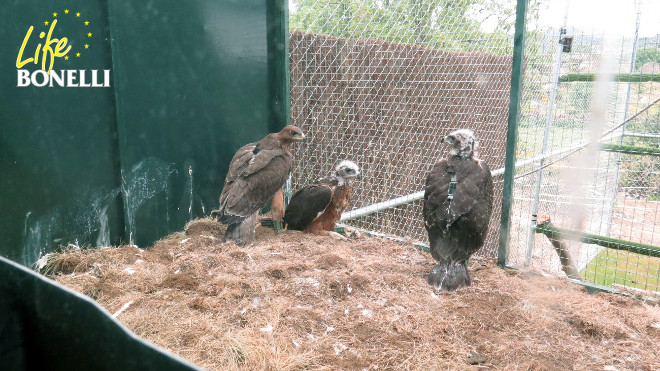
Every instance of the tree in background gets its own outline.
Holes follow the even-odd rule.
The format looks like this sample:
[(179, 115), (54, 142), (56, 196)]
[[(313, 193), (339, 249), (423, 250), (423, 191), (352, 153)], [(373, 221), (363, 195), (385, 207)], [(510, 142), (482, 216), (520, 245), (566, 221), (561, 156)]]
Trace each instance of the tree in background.
[[(290, 10), (290, 29), (348, 38), (375, 38), (386, 41), (409, 43), (446, 50), (459, 50), (463, 51), (482, 50), (500, 54), (510, 53), (510, 42), (515, 22), (515, 3), (507, 0), (292, 0)], [(529, 6), (528, 19), (537, 17), (541, 0), (531, 0)], [(489, 30), (484, 30), (483, 23), (489, 24)]]
[(635, 68), (639, 68), (644, 64), (648, 62), (653, 62), (660, 63), (660, 48), (652, 47), (643, 48), (638, 50), (636, 55), (635, 62)]

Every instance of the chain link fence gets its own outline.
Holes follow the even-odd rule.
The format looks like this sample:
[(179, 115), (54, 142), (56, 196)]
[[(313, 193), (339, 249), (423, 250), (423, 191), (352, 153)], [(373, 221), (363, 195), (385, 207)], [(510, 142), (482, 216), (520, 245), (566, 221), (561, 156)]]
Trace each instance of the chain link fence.
[[(291, 122), (309, 134), (309, 140), (297, 148), (292, 188), (296, 189), (331, 172), (337, 162), (347, 158), (360, 164), (364, 178), (354, 185), (353, 210), (347, 214), (346, 224), (421, 244), (428, 243), (421, 216), (421, 202), (426, 174), (448, 149), (439, 143), (442, 137), (459, 127), (472, 129), (480, 141), (479, 157), (485, 160), (495, 173), (494, 211), (487, 241), (479, 256), (497, 256), (511, 71), (515, 1), (347, 0), (340, 1), (296, 0), (290, 2), (290, 58)], [(544, 221), (564, 232), (561, 248), (572, 258), (578, 276), (591, 283), (608, 286), (615, 283), (658, 292), (660, 268), (657, 258), (579, 241), (581, 232), (633, 243), (628, 250), (660, 245), (660, 188), (660, 170), (656, 151), (660, 145), (660, 104), (648, 106), (660, 93), (653, 50), (658, 50), (658, 39), (628, 37), (605, 44), (602, 35), (542, 27), (536, 23), (543, 2), (531, 1), (528, 22), (516, 172), (509, 265), (539, 269), (560, 275), (563, 267), (550, 239), (537, 232), (534, 216), (543, 214)], [(604, 126), (591, 133), (590, 119), (595, 83), (589, 75), (597, 72), (601, 54), (613, 55), (617, 82), (610, 85)], [(604, 136), (602, 143), (612, 145), (605, 151), (579, 145)], [(557, 40), (572, 37), (571, 53), (564, 53)], [(642, 72), (647, 80), (627, 82)], [(622, 126), (624, 121), (646, 107), (643, 112)]]
[[(527, 49), (528, 56), (524, 84), (517, 153), (519, 163), (527, 161), (529, 165), (517, 168), (515, 181), (512, 232), (508, 264), (513, 266), (526, 267), (557, 273), (573, 271), (573, 278), (606, 287), (628, 286), (649, 291), (660, 291), (660, 173), (660, 63), (660, 36), (644, 37), (636, 36), (633, 17), (630, 36), (616, 37), (574, 29), (547, 29), (533, 36), (532, 48)], [(611, 65), (605, 71), (612, 81), (599, 86), (593, 75), (603, 69), (607, 57)], [(594, 106), (600, 88), (605, 90), (607, 105), (600, 110)], [(558, 41), (568, 36), (572, 42), (570, 52), (566, 52)], [(537, 226), (546, 226), (561, 234), (541, 233)], [(644, 13), (643, 3), (631, 17)]]
[[(339, 160), (349, 159), (361, 165), (363, 179), (355, 183), (353, 201), (354, 211), (402, 197), (405, 202), (389, 203), (397, 206), (383, 208), (347, 221), (351, 225), (371, 231), (398, 236), (414, 242), (427, 243), (427, 238), (421, 218), (421, 197), (427, 173), (447, 150), (439, 141), (451, 131), (460, 128), (472, 128), (480, 141), (480, 156), (495, 170), (504, 164), (512, 47), (504, 28), (485, 33), (479, 29), (478, 9), (469, 1), (442, 2), (422, 1), (293, 1), (290, 13), (290, 48), (291, 122), (303, 128), (310, 138), (297, 149), (293, 189), (298, 188), (320, 176), (329, 174)], [(500, 204), (496, 202), (487, 245), (480, 254), (492, 256), (497, 252)], [(501, 180), (496, 187), (495, 199), (501, 199)], [(509, 12), (503, 12), (500, 17), (510, 17)]]

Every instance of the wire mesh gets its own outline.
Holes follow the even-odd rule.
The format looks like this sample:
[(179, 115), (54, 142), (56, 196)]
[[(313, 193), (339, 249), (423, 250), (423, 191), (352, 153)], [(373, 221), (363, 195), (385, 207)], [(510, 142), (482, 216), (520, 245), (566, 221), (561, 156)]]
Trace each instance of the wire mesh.
[[(428, 243), (422, 221), (420, 196), (428, 170), (446, 153), (439, 139), (457, 128), (472, 128), (480, 141), (480, 155), (494, 171), (504, 167), (515, 1), (349, 0), (336, 1), (296, 0), (290, 2), (290, 60), (291, 122), (309, 134), (309, 140), (297, 148), (292, 188), (296, 189), (331, 172), (338, 160), (351, 159), (361, 166), (364, 179), (354, 184), (352, 207), (357, 210), (406, 196), (411, 201), (347, 221), (353, 226), (422, 243)], [(562, 274), (562, 263), (551, 240), (535, 231), (535, 214), (564, 231), (560, 245), (584, 280), (601, 285), (620, 284), (660, 292), (660, 259), (630, 252), (636, 242), (646, 248), (660, 245), (660, 104), (650, 104), (660, 96), (660, 37), (635, 37), (634, 33), (610, 42), (602, 34), (569, 27), (566, 32), (537, 23), (542, 2), (531, 2), (527, 32), (517, 163), (508, 264)], [(592, 81), (604, 54), (612, 57), (616, 82), (609, 85), (602, 126), (592, 130), (594, 92), (597, 82)], [(495, 177), (495, 203), (487, 243), (478, 255), (495, 257), (498, 247), (502, 178)], [(579, 242), (584, 233), (606, 237), (599, 241)], [(567, 36), (573, 37), (569, 54), (558, 41)], [(600, 146), (581, 145), (599, 137)], [(619, 245), (606, 244), (606, 238), (621, 240)], [(643, 4), (638, 6), (637, 15), (644, 12)]]
[[(546, 165), (537, 160), (517, 169), (514, 191), (512, 234), (508, 264), (515, 266), (527, 266), (559, 274), (563, 267), (552, 240), (542, 234), (535, 233), (535, 226), (543, 221), (566, 231), (560, 239), (584, 281), (604, 286), (623, 285), (651, 291), (660, 291), (660, 259), (652, 256), (660, 242), (660, 159), (660, 104), (650, 104), (660, 97), (660, 63), (659, 37), (636, 37), (633, 32), (625, 37), (609, 38), (602, 34), (569, 28), (566, 35), (572, 36), (572, 47), (570, 53), (563, 52), (558, 42), (563, 36), (560, 29), (544, 29), (531, 35), (526, 51), (527, 55), (517, 153), (520, 160), (553, 153), (558, 155), (546, 159)], [(611, 72), (614, 81), (609, 86), (606, 112), (601, 112), (604, 127), (590, 126), (594, 113), (593, 106), (596, 84), (590, 76), (598, 72), (605, 56), (613, 60)], [(599, 144), (572, 149), (596, 137)], [(640, 254), (629, 252), (638, 244), (644, 244)], [(584, 243), (584, 233), (596, 236)], [(640, 114), (625, 124), (621, 124), (642, 109)], [(553, 74), (552, 66), (559, 63), (558, 74)], [(637, 15), (644, 12), (643, 3), (637, 10)]]
[[(427, 173), (446, 152), (439, 140), (454, 129), (471, 128), (480, 141), (480, 156), (495, 170), (504, 164), (511, 58), (511, 40), (503, 26), (487, 32), (480, 30), (479, 8), (470, 1), (301, 1), (291, 2), (290, 44), (291, 123), (302, 127), (310, 139), (297, 148), (292, 187), (296, 189), (317, 178), (329, 174), (339, 160), (349, 159), (361, 165), (363, 179), (354, 184), (352, 204), (355, 209), (422, 191)], [(428, 242), (421, 218), (421, 200), (415, 201), (348, 221), (351, 225), (372, 231), (402, 237), (414, 242)], [(488, 241), (481, 254), (495, 256), (497, 247), (500, 202), (496, 202)], [(502, 8), (499, 15), (503, 22), (515, 7)], [(501, 199), (501, 182), (496, 186), (495, 199)]]

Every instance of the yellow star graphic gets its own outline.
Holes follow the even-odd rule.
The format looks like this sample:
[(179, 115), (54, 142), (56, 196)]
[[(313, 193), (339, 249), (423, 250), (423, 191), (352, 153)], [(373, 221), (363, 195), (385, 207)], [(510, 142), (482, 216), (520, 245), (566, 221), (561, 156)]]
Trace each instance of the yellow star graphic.
[(69, 59), (68, 54), (66, 57), (65, 55), (65, 60), (68, 60)]
[(69, 10), (67, 9), (64, 10), (65, 14), (68, 14)]
[(50, 23), (47, 21), (45, 21), (44, 24), (47, 25)]
[(92, 35), (91, 31), (90, 33), (87, 34), (89, 38), (90, 37), (92, 36)]
[(76, 17), (79, 17), (80, 15), (80, 14), (78, 11), (76, 14)]
[(80, 52), (76, 53), (76, 57), (80, 57), (80, 53), (78, 53)]
[(52, 16), (57, 17), (58, 12), (57, 14), (56, 12), (52, 14), (54, 15)]
[(86, 21), (84, 22), (85, 26), (88, 26), (89, 22), (90, 21)]
[(87, 44), (84, 45), (85, 49), (88, 49), (89, 45)]

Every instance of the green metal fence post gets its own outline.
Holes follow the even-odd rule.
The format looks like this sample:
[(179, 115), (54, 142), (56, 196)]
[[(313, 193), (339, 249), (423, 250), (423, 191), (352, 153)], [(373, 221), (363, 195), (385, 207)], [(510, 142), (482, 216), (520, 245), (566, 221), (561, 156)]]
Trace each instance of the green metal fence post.
[(507, 138), (507, 143), (503, 189), (501, 222), (498, 255), (498, 265), (506, 265), (508, 254), (508, 248), (510, 236), (511, 214), (511, 208), (513, 200), (513, 177), (515, 169), (517, 139), (520, 103), (520, 97), (522, 82), (524, 59), (524, 49), (526, 17), (528, 0), (517, 0), (513, 58), (512, 61), (512, 70), (508, 119)]
[[(267, 38), (268, 46), (268, 76), (270, 95), (269, 120), (270, 131), (274, 133), (290, 123), (290, 81), (289, 58), (289, 23), (288, 0), (268, 1), (267, 18), (267, 24), (268, 34)], [(291, 175), (283, 187), (285, 207), (292, 196), (292, 190)]]
[(268, 34), (267, 38), (268, 58), (268, 77), (270, 94), (269, 121), (270, 130), (273, 132), (278, 131), (289, 123), (290, 118), (289, 81), (289, 61), (288, 0), (268, 1), (267, 18), (267, 24)]

